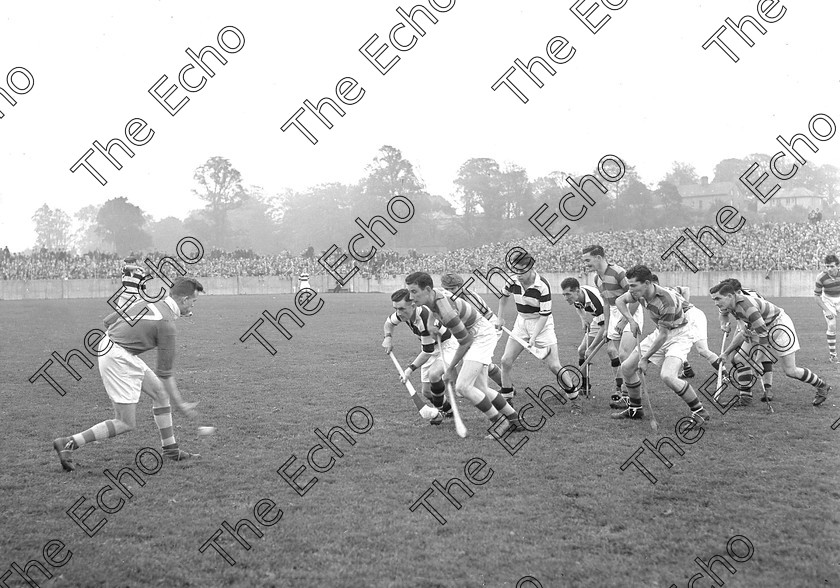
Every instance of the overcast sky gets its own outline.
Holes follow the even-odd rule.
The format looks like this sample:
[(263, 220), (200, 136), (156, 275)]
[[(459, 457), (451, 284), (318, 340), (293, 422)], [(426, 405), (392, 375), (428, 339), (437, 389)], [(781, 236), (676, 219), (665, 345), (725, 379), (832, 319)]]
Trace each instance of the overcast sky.
[[(205, 1), (5, 3), (0, 21), (0, 83), (11, 68), (24, 67), (34, 76), (34, 87), (12, 107), (0, 96), (0, 171), (0, 245), (18, 251), (34, 244), (32, 214), (43, 202), (72, 214), (82, 207), (123, 195), (155, 217), (183, 216), (203, 204), (192, 194), (194, 169), (214, 155), (226, 156), (242, 173), (246, 184), (262, 186), (268, 193), (333, 181), (356, 182), (381, 145), (394, 145), (411, 161), (430, 192), (449, 196), (458, 167), (469, 157), (487, 157), (524, 166), (532, 179), (552, 171), (587, 172), (608, 152), (636, 166), (645, 182), (655, 184), (676, 160), (694, 163), (699, 174), (711, 176), (719, 159), (778, 150), (775, 136), (807, 132), (809, 118), (821, 112), (840, 122), (840, 43), (836, 29), (840, 9), (836, 1), (782, 2), (769, 13), (776, 16), (784, 4), (787, 12), (762, 35), (747, 25), (753, 48), (728, 31), (721, 37), (741, 58), (736, 64), (716, 45), (704, 51), (701, 46), (729, 18), (756, 15), (756, 0), (700, 1), (631, 0), (612, 13), (601, 4), (589, 19), (612, 18), (594, 35), (569, 10), (574, 0), (524, 2), (459, 0), (432, 25), (417, 17), (426, 34), (402, 54), (389, 47), (379, 60), (402, 57), (384, 77), (358, 50), (375, 33), (377, 48), (401, 19), (395, 9), (415, 5), (410, 2), (213, 2)], [(163, 74), (169, 77), (162, 90), (177, 82), (178, 72), (191, 61), (184, 51), (218, 44), (217, 33), (225, 27), (237, 27), (245, 42), (224, 67), (207, 58), (216, 75), (192, 95), (178, 88), (169, 100), (173, 105), (186, 96), (191, 100), (173, 117), (147, 92)], [(308, 113), (300, 119), (319, 139), (315, 146), (294, 128), (282, 133), (281, 127), (306, 100), (334, 97), (336, 83), (348, 75), (358, 81), (365, 94), (340, 117), (325, 109), (335, 126), (329, 130)], [(564, 36), (577, 53), (552, 76), (535, 67), (545, 86), (538, 88), (519, 72), (511, 78), (530, 100), (524, 105), (509, 89), (490, 90), (515, 60), (544, 55), (547, 41)], [(117, 148), (113, 153), (124, 167), (118, 171), (97, 153), (89, 159), (108, 182), (103, 187), (86, 170), (68, 171), (97, 140), (103, 144), (116, 136), (125, 141), (125, 126), (134, 117), (145, 120), (155, 135), (129, 159)], [(809, 165), (840, 164), (840, 136), (833, 137), (813, 156), (806, 152)], [(409, 43), (410, 28), (399, 30), (396, 40)], [(187, 73), (188, 83), (201, 80), (196, 68)], [(13, 77), (19, 89), (27, 84), (23, 74)], [(233, 48), (238, 40), (231, 32), (223, 38)], [(353, 222), (339, 217), (328, 222)]]

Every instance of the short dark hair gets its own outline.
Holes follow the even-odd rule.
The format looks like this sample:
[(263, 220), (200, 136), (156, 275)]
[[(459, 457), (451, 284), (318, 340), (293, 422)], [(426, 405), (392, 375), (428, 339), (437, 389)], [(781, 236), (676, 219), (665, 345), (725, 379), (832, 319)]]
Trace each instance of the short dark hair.
[(404, 301), (409, 299), (410, 295), (409, 291), (405, 287), (392, 293), (391, 298), (392, 302), (399, 302)]
[(825, 264), (833, 263), (838, 264), (840, 265), (840, 260), (839, 260), (837, 255), (833, 254), (829, 254), (825, 256), (824, 261)]
[(743, 290), (742, 289), (742, 285), (738, 279), (736, 278), (726, 278), (720, 283), (724, 283), (731, 284), (733, 288), (737, 291)]
[(655, 274), (651, 274), (651, 276), (650, 281), (653, 283), (659, 284), (659, 279), (657, 275)]
[(561, 290), (569, 289), (576, 290), (580, 290), (580, 283), (576, 278), (572, 277), (568, 277), (563, 280), (560, 285)]
[(737, 289), (730, 283), (724, 282), (720, 284), (720, 287), (717, 292), (720, 295), (724, 296), (733, 295), (737, 294)]
[(727, 282), (723, 281), (713, 286), (709, 289), (710, 294), (714, 294), (718, 292), (726, 283)]
[(533, 256), (529, 253), (525, 252), (518, 255), (512, 263), (513, 268), (516, 273), (524, 273), (530, 270), (533, 266), (535, 262)]
[(460, 287), (464, 285), (464, 281), (462, 277), (458, 274), (454, 273), (448, 273), (441, 276), (441, 286), (445, 288), (456, 287)]
[(634, 279), (639, 282), (652, 281), (653, 275), (649, 268), (643, 264), (639, 264), (631, 267), (625, 274), (628, 279)]
[(582, 254), (587, 255), (605, 257), (605, 252), (602, 246), (598, 245), (590, 245), (583, 249)]
[(191, 296), (198, 292), (203, 292), (204, 290), (203, 286), (197, 279), (193, 278), (177, 277), (170, 291), (170, 296)]
[(432, 279), (430, 275), (424, 272), (415, 272), (406, 277), (405, 283), (408, 285), (416, 284), (419, 288), (424, 289), (427, 287), (432, 288), (434, 287)]

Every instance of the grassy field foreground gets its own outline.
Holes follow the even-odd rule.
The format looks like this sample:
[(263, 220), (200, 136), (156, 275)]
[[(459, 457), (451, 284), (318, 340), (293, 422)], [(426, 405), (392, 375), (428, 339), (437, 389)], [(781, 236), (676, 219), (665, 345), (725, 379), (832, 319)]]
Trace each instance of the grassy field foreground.
[[(776, 373), (774, 415), (761, 403), (722, 415), (712, 409), (712, 426), (693, 445), (678, 441), (673, 426), (688, 410), (660, 381), (653, 365), (648, 376), (660, 432), (654, 434), (647, 421), (611, 421), (607, 404), (612, 382), (604, 354), (593, 366), (596, 399), (585, 402), (583, 415), (575, 418), (553, 398), (546, 403), (554, 413), (513, 457), (498, 442), (484, 439), (488, 423), (464, 400), (459, 403), (470, 435), (459, 440), (450, 421), (435, 428), (420, 419), (381, 346), (381, 325), (391, 306), (387, 295), (326, 295), (324, 308), (286, 341), (267, 323), (259, 330), (279, 351), (273, 357), (253, 339), (241, 344), (238, 338), (266, 311), (293, 305), (292, 296), (202, 297), (192, 318), (180, 320), (176, 376), (185, 398), (201, 401), (202, 423), (217, 426), (217, 435), (200, 439), (193, 425), (175, 415), (180, 446), (203, 456), (190, 464), (165, 463), (157, 473), (141, 476), (144, 486), (125, 476), (131, 499), (114, 489), (101, 497), (107, 505), (126, 500), (120, 511), (106, 515), (97, 505), (97, 493), (109, 482), (103, 471), (132, 467), (140, 447), (160, 448), (147, 397), (139, 404), (136, 432), (86, 447), (77, 452), (78, 471), (64, 474), (51, 447), (52, 438), (77, 432), (113, 415), (97, 369), (72, 360), (82, 379), (76, 383), (57, 363), (49, 371), (68, 392), (62, 397), (43, 381), (27, 381), (51, 355), (83, 347), (83, 336), (109, 312), (105, 300), (0, 301), (3, 458), (0, 473), (0, 576), (15, 562), (45, 561), (42, 549), (52, 540), (62, 541), (66, 549), (46, 554), (58, 560), (73, 552), (63, 567), (45, 567), (55, 578), (48, 582), (32, 567), (29, 571), (40, 586), (278, 586), (513, 587), (527, 575), (544, 586), (683, 586), (716, 554), (726, 556), (729, 538), (746, 537), (754, 551), (745, 562), (746, 542), (733, 540), (734, 576), (720, 562), (712, 569), (729, 586), (840, 586), (840, 490), (838, 486), (838, 431), (829, 427), (840, 415), (838, 366), (827, 363), (823, 318), (811, 300), (779, 299), (796, 324), (802, 343), (799, 362), (827, 378), (836, 391), (822, 407), (812, 407), (813, 389)], [(328, 472), (316, 473), (306, 464), (308, 451), (320, 442), (315, 432), (341, 425), (351, 433), (355, 445), (334, 437), (342, 455)], [(572, 363), (580, 331), (575, 313), (556, 295), (554, 312), (563, 363)], [(537, 391), (554, 380), (546, 368), (524, 354), (516, 365), (517, 407), (526, 403), (525, 386)], [(458, 476), (473, 494), (453, 489), (458, 509), (437, 492), (429, 499), (447, 523), (441, 526), (424, 508), (408, 510), (436, 481), (443, 484)], [(673, 465), (668, 469), (646, 448), (640, 459), (658, 481), (653, 484), (634, 467), (619, 468), (647, 441), (669, 436), (684, 455), (664, 445), (659, 449)], [(247, 517), (263, 537), (241, 528), (247, 550), (223, 530), (219, 543), (236, 563), (232, 567), (213, 548), (198, 550), (226, 521), (230, 526)], [(406, 327), (396, 332), (395, 352), (404, 366), (416, 355), (419, 346)], [(77, 515), (94, 506), (88, 525), (108, 520), (91, 538), (65, 513), (83, 496)], [(288, 474), (305, 465), (297, 483), (319, 480), (301, 497), (276, 471), (294, 455)], [(352, 433), (344, 418), (353, 407), (363, 407), (374, 419), (368, 432)], [(721, 340), (710, 300), (698, 300), (710, 320), (710, 348), (719, 349)], [(692, 353), (698, 384), (712, 372), (707, 363)], [(319, 450), (313, 459), (324, 466), (334, 454)], [(367, 426), (359, 408), (352, 422), (360, 430)], [(8, 586), (25, 585), (13, 571)], [(155, 465), (150, 453), (142, 460), (148, 470)], [(537, 407), (526, 418), (539, 422)], [(154, 367), (154, 351), (143, 358)], [(713, 585), (707, 576), (695, 585)]]

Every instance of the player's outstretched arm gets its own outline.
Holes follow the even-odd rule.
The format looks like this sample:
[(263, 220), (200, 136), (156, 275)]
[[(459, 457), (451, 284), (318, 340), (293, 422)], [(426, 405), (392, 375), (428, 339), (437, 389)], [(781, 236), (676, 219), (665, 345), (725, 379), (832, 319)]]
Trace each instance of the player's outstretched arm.
[[(632, 315), (629, 310), (628, 305), (633, 304), (633, 299), (629, 292), (627, 292), (615, 300), (616, 306), (619, 311), (626, 321), (633, 323), (635, 322)], [(608, 304), (605, 300), (604, 309), (605, 317), (608, 317)]]
[(182, 398), (179, 391), (174, 377), (172, 376), (160, 378), (166, 392), (170, 399), (172, 405), (184, 415), (188, 418), (193, 419), (197, 417), (197, 412), (195, 407), (198, 403), (185, 403)]

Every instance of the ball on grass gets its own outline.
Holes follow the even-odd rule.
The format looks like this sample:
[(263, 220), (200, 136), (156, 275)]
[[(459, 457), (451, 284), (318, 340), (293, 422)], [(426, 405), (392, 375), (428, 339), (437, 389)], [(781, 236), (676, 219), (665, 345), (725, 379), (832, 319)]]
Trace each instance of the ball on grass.
[(215, 427), (209, 426), (201, 426), (199, 427), (198, 428), (198, 434), (202, 436), (206, 436), (213, 435), (216, 431)]

